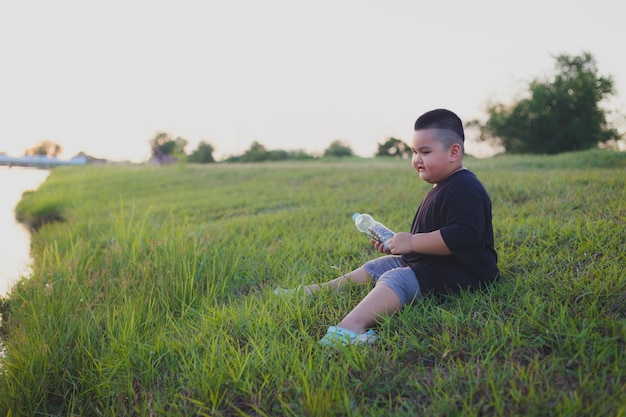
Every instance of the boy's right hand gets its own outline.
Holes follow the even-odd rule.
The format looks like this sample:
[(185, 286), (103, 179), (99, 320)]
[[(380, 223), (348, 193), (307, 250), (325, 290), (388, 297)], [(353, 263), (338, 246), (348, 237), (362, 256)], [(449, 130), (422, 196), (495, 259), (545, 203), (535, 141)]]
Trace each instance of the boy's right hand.
[(383, 243), (377, 239), (371, 239), (371, 242), (375, 247), (378, 251), (384, 254), (391, 254), (391, 251), (385, 247)]

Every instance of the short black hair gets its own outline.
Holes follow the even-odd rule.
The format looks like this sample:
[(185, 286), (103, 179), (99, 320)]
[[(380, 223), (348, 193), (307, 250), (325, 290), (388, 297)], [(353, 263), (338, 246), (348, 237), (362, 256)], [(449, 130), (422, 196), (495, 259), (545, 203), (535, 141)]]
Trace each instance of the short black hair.
[(452, 111), (445, 109), (434, 109), (423, 114), (416, 120), (414, 128), (415, 131), (427, 129), (440, 129), (449, 130), (457, 134), (463, 144), (465, 138), (464, 133), (463, 124), (460, 118)]

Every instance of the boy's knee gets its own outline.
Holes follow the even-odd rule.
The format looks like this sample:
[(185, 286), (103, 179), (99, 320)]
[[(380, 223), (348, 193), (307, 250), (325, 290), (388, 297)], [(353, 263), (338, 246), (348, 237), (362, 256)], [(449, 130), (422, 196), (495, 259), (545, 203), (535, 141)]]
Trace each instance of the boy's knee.
[(400, 268), (384, 274), (377, 280), (376, 285), (383, 285), (389, 288), (397, 295), (403, 306), (412, 303), (421, 296), (421, 293), (417, 279), (411, 268)]

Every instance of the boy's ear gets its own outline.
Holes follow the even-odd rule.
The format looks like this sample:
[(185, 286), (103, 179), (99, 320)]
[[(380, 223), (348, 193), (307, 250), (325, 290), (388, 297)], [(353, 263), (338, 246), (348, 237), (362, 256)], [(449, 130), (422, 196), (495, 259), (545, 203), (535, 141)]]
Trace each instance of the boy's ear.
[(462, 148), (460, 144), (456, 143), (454, 143), (450, 146), (449, 153), (450, 157), (452, 161), (456, 161), (462, 158), (463, 154)]

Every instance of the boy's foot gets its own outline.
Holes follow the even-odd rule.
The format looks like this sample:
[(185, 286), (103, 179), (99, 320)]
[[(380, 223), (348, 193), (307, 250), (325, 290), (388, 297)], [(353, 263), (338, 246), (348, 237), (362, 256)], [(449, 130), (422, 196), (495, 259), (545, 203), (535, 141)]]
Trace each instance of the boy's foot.
[(298, 287), (285, 289), (286, 288), (275, 288), (274, 290), (274, 294), (280, 296), (288, 296), (297, 295), (304, 296), (309, 295), (306, 290), (302, 285), (301, 285), (296, 286)]
[(368, 345), (376, 342), (378, 338), (375, 332), (371, 329), (361, 334), (355, 332), (347, 329), (336, 326), (330, 326), (326, 334), (318, 343), (324, 346), (336, 346), (341, 345), (345, 346), (350, 345)]

